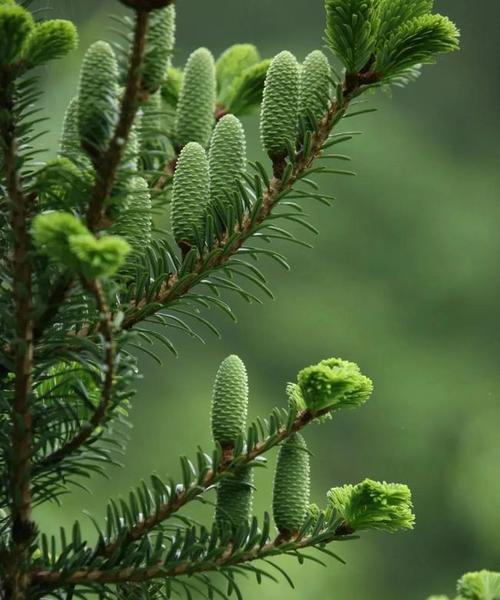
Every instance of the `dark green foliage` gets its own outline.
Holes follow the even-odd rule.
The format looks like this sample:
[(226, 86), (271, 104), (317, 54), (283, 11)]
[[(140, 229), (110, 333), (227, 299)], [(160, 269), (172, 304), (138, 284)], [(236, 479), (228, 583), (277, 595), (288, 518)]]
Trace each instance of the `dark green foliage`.
[(262, 143), (271, 158), (283, 158), (287, 153), (288, 144), (293, 144), (297, 136), (299, 101), (299, 66), (295, 57), (287, 50), (277, 55), (273, 60), (267, 73), (262, 105), (260, 127)]
[(215, 513), (215, 523), (221, 532), (225, 532), (229, 529), (230, 531), (235, 532), (240, 528), (248, 524), (251, 515), (253, 486), (252, 483), (252, 469), (247, 467), (239, 471), (232, 477), (228, 477), (221, 480), (217, 487), (217, 501)]
[(237, 355), (231, 355), (222, 362), (217, 373), (214, 385), (213, 394), (211, 419), (212, 427), (212, 434), (214, 441), (219, 443), (223, 446), (233, 446), (238, 437), (245, 433), (248, 404), (248, 380), (245, 365)]
[(180, 148), (190, 142), (196, 142), (206, 148), (209, 142), (214, 122), (214, 118), (216, 95), (216, 84), (214, 60), (212, 54), (205, 48), (200, 48), (191, 54), (185, 68), (177, 108), (175, 130), (175, 143)]
[(105, 42), (96, 42), (88, 50), (85, 55), (80, 76), (77, 110), (78, 128), (81, 144), (91, 156), (103, 151), (107, 146), (117, 119), (118, 101), (118, 67), (114, 53), (110, 45)]
[(349, 73), (357, 73), (367, 64), (375, 48), (376, 23), (374, 17), (374, 13), (377, 0), (326, 0), (325, 4), (327, 20), (326, 33), (326, 39), (331, 49), (341, 60)]
[(408, 21), (431, 12), (433, 7), (433, 0), (379, 0), (377, 9), (376, 18), (378, 27), (377, 32), (378, 41), (383, 44), (385, 40), (390, 34)]
[(175, 9), (174, 4), (170, 6), (154, 11), (151, 16), (147, 40), (146, 50), (142, 75), (142, 88), (149, 93), (157, 91), (163, 82), (170, 62), (175, 40)]
[(280, 448), (274, 477), (273, 494), (273, 514), (276, 525), (281, 534), (288, 535), (297, 533), (305, 523), (310, 505), (310, 473), (309, 456), (306, 443), (303, 437), (298, 433), (292, 435)]

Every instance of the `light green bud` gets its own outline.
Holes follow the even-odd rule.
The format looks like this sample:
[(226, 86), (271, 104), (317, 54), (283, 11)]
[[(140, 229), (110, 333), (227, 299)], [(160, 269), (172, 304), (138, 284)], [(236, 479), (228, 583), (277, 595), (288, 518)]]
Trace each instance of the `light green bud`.
[(340, 359), (332, 358), (322, 361), (316, 365), (308, 367), (300, 371), (297, 378), (305, 403), (308, 409), (314, 412), (321, 411), (329, 408), (333, 410), (350, 406), (360, 406), (368, 400), (373, 390), (373, 382), (361, 373), (357, 364)]
[(91, 234), (84, 234), (82, 235), (71, 235), (68, 240), (71, 253), (77, 258), (79, 263), (78, 267), (85, 278), (92, 279), (99, 277), (111, 276), (123, 265), (126, 257), (130, 250), (129, 244), (122, 238), (115, 236), (105, 236), (98, 239)]
[(4, 3), (0, 5), (0, 65), (7, 65), (12, 63), (19, 59), (25, 45), (27, 38), (34, 27), (34, 23), (32, 15), (22, 7), (12, 3)]
[(296, 534), (304, 524), (307, 518), (310, 505), (310, 471), (309, 456), (305, 440), (299, 433), (295, 433), (282, 444), (279, 451), (274, 479), (273, 492), (273, 514), (276, 525), (281, 534), (288, 536)]
[(272, 61), (267, 74), (262, 102), (260, 128), (263, 146), (272, 160), (283, 158), (287, 153), (287, 141), (294, 146), (297, 135), (298, 119), (299, 85), (299, 66), (295, 57), (287, 50), (277, 55)]
[(177, 108), (175, 128), (175, 142), (178, 147), (182, 147), (190, 142), (197, 142), (205, 148), (208, 146), (214, 123), (216, 85), (214, 60), (212, 54), (205, 48), (200, 48), (191, 54), (185, 67), (183, 80)]
[(75, 266), (76, 262), (70, 248), (69, 239), (73, 236), (89, 235), (88, 229), (78, 218), (71, 214), (66, 212), (54, 211), (55, 212), (42, 213), (34, 218), (32, 226), (32, 233), (35, 244), (39, 250), (62, 264), (69, 266)]
[(466, 573), (459, 581), (457, 586), (457, 590), (461, 598), (465, 600), (500, 600), (500, 573), (484, 570), (477, 572)]
[(255, 110), (259, 108), (262, 101), (264, 87), (267, 74), (271, 62), (269, 59), (265, 59), (241, 72), (239, 76), (235, 78), (227, 95), (225, 109), (228, 112), (237, 115), (242, 115), (252, 114)]
[(353, 531), (371, 529), (382, 530), (390, 532), (395, 532), (402, 529), (413, 529), (415, 520), (410, 489), (406, 485), (366, 480), (354, 486), (348, 485), (338, 488), (332, 488), (327, 495), (329, 502), (329, 511), (333, 510), (344, 522), (345, 527)]
[(76, 48), (78, 44), (78, 36), (76, 28), (70, 21), (57, 19), (43, 22), (37, 25), (32, 31), (28, 38), (23, 58), (32, 66), (36, 66), (47, 62), (53, 60), (61, 58)]
[(228, 48), (218, 59), (216, 63), (216, 71), (218, 95), (218, 103), (223, 106), (227, 105), (229, 97), (232, 91), (233, 80), (240, 76), (242, 72), (260, 61), (260, 56), (256, 47), (251, 44), (237, 44)]

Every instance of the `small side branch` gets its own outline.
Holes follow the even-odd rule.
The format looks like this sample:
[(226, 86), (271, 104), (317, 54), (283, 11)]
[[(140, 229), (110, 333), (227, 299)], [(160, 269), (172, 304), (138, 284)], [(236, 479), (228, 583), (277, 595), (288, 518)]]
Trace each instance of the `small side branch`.
[(103, 216), (103, 212), (106, 199), (110, 196), (116, 178), (117, 170), (127, 142), (139, 104), (141, 89), (141, 71), (145, 50), (149, 19), (149, 12), (137, 9), (134, 33), (134, 37), (125, 90), (121, 105), (119, 120), (115, 131), (108, 148), (99, 159), (96, 171), (96, 183), (91, 195), (87, 217), (87, 224), (90, 230), (95, 231), (99, 229)]
[(103, 423), (108, 415), (112, 400), (114, 378), (115, 346), (112, 315), (107, 303), (103, 289), (99, 281), (95, 280), (82, 281), (87, 290), (94, 296), (98, 310), (101, 315), (100, 326), (100, 331), (104, 339), (105, 345), (104, 363), (105, 373), (101, 394), (101, 399), (90, 419), (75, 436), (58, 449), (43, 459), (37, 466), (37, 470), (42, 469), (56, 465), (82, 447)]

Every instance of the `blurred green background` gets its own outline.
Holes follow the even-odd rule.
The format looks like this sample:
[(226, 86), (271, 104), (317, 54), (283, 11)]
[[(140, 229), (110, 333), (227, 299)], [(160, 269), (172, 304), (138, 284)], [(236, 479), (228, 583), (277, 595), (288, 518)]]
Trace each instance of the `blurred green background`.
[[(240, 322), (235, 326), (217, 314), (215, 320), (223, 330), (222, 342), (207, 335), (207, 346), (179, 338), (180, 359), (163, 354), (163, 367), (141, 358), (143, 374), (132, 416), (134, 425), (124, 470), (109, 470), (110, 479), (91, 482), (92, 494), (71, 493), (62, 508), (48, 506), (38, 513), (44, 529), (70, 523), (87, 509), (102, 521), (104, 500), (126, 490), (151, 472), (179, 474), (177, 455), (191, 455), (198, 444), (210, 447), (209, 413), (212, 379), (219, 363), (228, 353), (238, 353), (248, 365), (252, 394), (251, 415), (266, 414), (273, 406), (285, 404), (284, 387), (301, 367), (332, 355), (354, 360), (374, 379), (376, 391), (368, 405), (306, 432), (313, 456), (313, 499), (321, 504), (328, 487), (369, 477), (409, 483), (414, 493), (418, 525), (413, 533), (395, 535), (373, 534), (339, 548), (348, 565), (331, 562), (327, 566), (288, 564), (298, 588), (293, 593), (285, 584), (245, 585), (248, 600), (298, 598), (352, 600), (422, 600), (432, 592), (452, 592), (453, 583), (462, 572), (483, 567), (500, 570), (500, 515), (499, 440), (500, 342), (498, 317), (500, 236), (498, 146), (500, 80), (498, 74), (500, 2), (494, 0), (436, 0), (436, 8), (456, 20), (462, 31), (463, 50), (426, 69), (420, 81), (390, 98), (379, 96), (369, 100), (381, 111), (349, 121), (348, 126), (366, 133), (349, 144), (358, 178), (322, 178), (323, 189), (339, 198), (332, 209), (310, 205), (309, 214), (322, 231), (311, 251), (286, 248), (293, 267), (291, 274), (266, 264), (277, 300), (249, 306), (232, 298)], [(182, 64), (190, 51), (205, 44), (217, 54), (234, 42), (255, 42), (266, 56), (286, 48), (300, 57), (322, 44), (323, 0), (178, 0), (177, 64)], [(97, 38), (110, 35), (108, 13), (121, 11), (117, 1), (40, 0), (38, 6), (52, 9), (48, 14), (78, 21), (82, 40), (80, 52), (44, 72), (48, 110), (59, 130), (65, 105), (74, 93), (82, 51)], [(270, 507), (272, 471), (259, 472), (255, 509), (258, 515)], [(252, 159), (260, 156), (256, 119), (245, 120)], [(56, 148), (56, 135), (45, 138), (52, 151)], [(208, 520), (207, 510), (195, 512)]]

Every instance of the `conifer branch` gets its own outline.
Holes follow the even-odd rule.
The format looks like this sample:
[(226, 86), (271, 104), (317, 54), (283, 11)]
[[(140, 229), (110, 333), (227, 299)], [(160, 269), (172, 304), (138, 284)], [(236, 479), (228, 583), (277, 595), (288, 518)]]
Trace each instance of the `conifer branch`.
[(54, 452), (46, 457), (37, 466), (37, 471), (54, 466), (79, 449), (86, 443), (107, 418), (111, 404), (115, 369), (115, 345), (113, 327), (113, 318), (106, 299), (101, 283), (97, 280), (83, 280), (82, 281), (85, 288), (94, 296), (98, 310), (101, 316), (100, 325), (100, 331), (104, 339), (105, 350), (104, 357), (104, 366), (105, 372), (100, 401), (91, 417), (75, 436)]
[(349, 540), (354, 532), (346, 529), (341, 523), (338, 528), (322, 537), (321, 542), (317, 541), (319, 536), (311, 535), (295, 540), (288, 540), (284, 543), (283, 539), (279, 536), (274, 540), (262, 546), (258, 544), (243, 553), (239, 550), (234, 551), (230, 544), (226, 551), (219, 559), (205, 562), (202, 560), (194, 562), (190, 561), (177, 562), (171, 567), (163, 561), (154, 566), (142, 568), (131, 567), (120, 569), (105, 570), (93, 569), (76, 571), (67, 575), (59, 571), (33, 571), (32, 576), (33, 582), (37, 584), (55, 586), (109, 584), (117, 584), (125, 582), (145, 582), (157, 579), (175, 578), (213, 571), (220, 571), (228, 567), (248, 563), (286, 552), (295, 553), (307, 548), (316, 546), (320, 543), (324, 545), (337, 541)]
[(282, 426), (276, 432), (260, 442), (250, 451), (235, 456), (230, 450), (218, 470), (208, 470), (202, 482), (193, 482), (190, 487), (178, 491), (164, 505), (157, 507), (154, 513), (148, 515), (125, 535), (121, 532), (120, 539), (109, 542), (101, 549), (97, 550), (97, 553), (109, 556), (115, 552), (118, 547), (125, 546), (138, 540), (172, 516), (188, 503), (200, 496), (219, 482), (228, 473), (236, 473), (282, 442), (311, 423), (315, 419), (328, 413), (330, 408), (315, 413), (306, 410), (298, 414), (290, 427)]
[(87, 225), (91, 231), (96, 231), (101, 225), (103, 214), (104, 205), (112, 190), (116, 177), (117, 170), (125, 149), (138, 107), (141, 93), (141, 72), (145, 51), (149, 19), (149, 12), (142, 10), (136, 10), (136, 16), (133, 42), (125, 89), (121, 105), (119, 120), (114, 134), (106, 151), (96, 160), (96, 183), (91, 195), (87, 216)]
[(20, 160), (17, 147), (15, 109), (15, 84), (9, 69), (5, 68), (0, 71), (0, 106), (3, 113), (0, 120), (0, 131), (4, 147), (3, 156), (3, 167), (11, 213), (10, 222), (14, 238), (12, 264), (15, 331), (14, 351), (15, 373), (14, 394), (12, 406), (12, 463), (10, 467), (10, 486), (12, 525), (12, 571), (10, 584), (14, 598), (21, 597), (28, 585), (28, 581), (22, 566), (35, 530), (31, 515), (32, 418), (31, 407), (33, 356), (33, 319), (32, 274), (30, 251), (29, 221), (32, 196), (26, 194), (22, 188), (19, 169)]
[[(359, 93), (360, 85), (351, 86), (346, 83), (344, 87), (344, 93), (341, 100), (332, 102), (330, 107), (313, 136), (311, 153), (297, 161), (289, 178), (284, 182), (282, 178), (284, 166), (284, 160), (274, 160), (273, 170), (275, 174), (271, 180), (268, 188), (264, 194), (262, 206), (256, 219), (246, 218), (239, 230), (239, 235), (231, 244), (229, 249), (225, 248), (225, 252), (207, 263), (203, 257), (199, 259), (191, 272), (191, 276), (183, 287), (176, 286), (179, 277), (175, 273), (171, 275), (158, 292), (151, 310), (142, 310), (152, 301), (141, 300), (129, 308), (135, 309), (124, 319), (123, 328), (128, 329), (157, 311), (159, 306), (164, 307), (177, 300), (187, 293), (213, 270), (220, 268), (233, 256), (254, 233), (259, 226), (269, 217), (280, 195), (293, 187), (302, 174), (309, 169), (314, 161), (321, 154), (322, 148), (339, 116), (347, 110), (352, 99)], [(220, 244), (221, 248), (229, 236), (228, 232), (225, 238)]]

